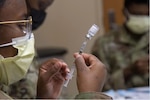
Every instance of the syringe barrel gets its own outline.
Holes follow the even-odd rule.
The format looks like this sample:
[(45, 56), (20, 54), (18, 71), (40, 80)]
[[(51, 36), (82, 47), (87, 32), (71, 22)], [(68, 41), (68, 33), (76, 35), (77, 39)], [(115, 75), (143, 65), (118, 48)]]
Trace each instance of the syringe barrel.
[[(88, 41), (89, 40), (98, 32), (99, 28), (98, 26), (94, 24), (95, 25), (91, 25), (93, 26), (89, 29), (88, 34), (86, 34), (86, 39), (83, 43), (80, 49), (79, 53), (82, 53), (86, 46)], [(68, 73), (67, 78), (67, 79), (64, 84), (64, 85), (66, 88), (68, 84), (70, 79), (72, 79), (74, 71), (75, 71), (75, 66), (72, 66), (70, 73)]]
[(88, 42), (87, 38), (83, 43), (80, 49), (79, 53), (82, 53), (84, 50), (87, 44), (87, 40)]

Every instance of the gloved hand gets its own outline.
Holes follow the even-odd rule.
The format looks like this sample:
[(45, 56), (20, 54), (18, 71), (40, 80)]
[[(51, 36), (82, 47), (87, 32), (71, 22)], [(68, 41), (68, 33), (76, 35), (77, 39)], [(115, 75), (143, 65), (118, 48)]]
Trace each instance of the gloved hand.
[(75, 53), (74, 55), (75, 59), (75, 62), (77, 70), (77, 85), (79, 93), (82, 92), (100, 92), (102, 89), (104, 85), (106, 78), (107, 75), (107, 71), (105, 65), (94, 56), (94, 55), (83, 53), (80, 55), (79, 53)]
[(60, 60), (56, 59), (51, 59), (41, 65), (40, 69), (39, 70), (39, 74), (37, 88), (37, 98), (58, 98), (61, 92), (62, 87), (64, 82), (66, 79), (67, 74), (69, 71), (68, 66), (67, 68), (67, 64)]

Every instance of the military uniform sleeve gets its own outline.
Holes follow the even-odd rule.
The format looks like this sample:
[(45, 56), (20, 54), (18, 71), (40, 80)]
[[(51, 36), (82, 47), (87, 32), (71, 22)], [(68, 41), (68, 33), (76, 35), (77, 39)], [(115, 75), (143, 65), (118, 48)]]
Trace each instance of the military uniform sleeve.
[(105, 43), (106, 45), (105, 40), (106, 42), (105, 38), (101, 37), (100, 37), (98, 38), (97, 39), (94, 44), (92, 48), (91, 53), (94, 55), (105, 64), (108, 69), (109, 67), (109, 63), (107, 57), (106, 53), (107, 55), (107, 48), (105, 48)]
[(103, 91), (107, 91), (111, 89), (116, 89), (114, 90), (119, 89), (121, 89), (119, 88), (124, 89), (126, 88), (126, 86), (124, 78), (123, 69), (118, 69), (117, 71), (111, 74), (109, 73), (107, 81), (104, 86), (103, 89)]
[(124, 79), (123, 69), (120, 69), (118, 70), (111, 75), (110, 78), (110, 83), (113, 89), (121, 89), (119, 88), (124, 89), (126, 88), (125, 80)]
[(36, 87), (38, 76), (38, 68), (36, 67), (36, 63), (37, 63), (35, 59), (34, 60), (31, 65), (25, 77), (19, 81), (8, 86), (4, 85), (2, 85), (2, 89), (0, 90), (4, 91), (10, 96), (15, 99), (19, 98), (22, 99), (32, 99), (36, 97)]
[(100, 92), (87, 92), (83, 93), (79, 93), (75, 98), (76, 99), (100, 99), (98, 100), (102, 99), (103, 100), (103, 99), (112, 100), (112, 98), (111, 97), (104, 94)]
[(107, 39), (106, 41), (105, 37), (100, 37), (98, 38), (97, 38), (93, 46), (92, 50), (92, 54), (99, 58), (99, 60), (100, 60), (105, 64), (108, 71), (108, 75), (107, 80), (104, 86), (103, 91), (108, 91), (106, 90), (112, 89), (111, 83), (109, 82), (110, 74), (110, 66), (109, 61), (107, 55), (108, 51), (109, 51), (107, 47), (107, 41), (106, 43)]

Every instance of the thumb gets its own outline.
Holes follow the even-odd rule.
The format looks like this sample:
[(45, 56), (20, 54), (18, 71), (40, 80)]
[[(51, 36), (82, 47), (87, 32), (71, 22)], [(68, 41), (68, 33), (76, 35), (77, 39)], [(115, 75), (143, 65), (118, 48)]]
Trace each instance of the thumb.
[(75, 63), (77, 71), (78, 73), (79, 71), (79, 73), (84, 71), (85, 69), (86, 71), (87, 65), (86, 67), (85, 61), (83, 57), (83, 56), (78, 53), (75, 53), (74, 55), (75, 59)]
[(62, 66), (61, 65), (59, 62), (57, 63), (56, 63), (52, 66), (50, 66), (52, 67), (48, 69), (47, 72), (48, 76), (53, 76), (60, 71)]
[(58, 63), (53, 63), (50, 61), (49, 61), (45, 63), (41, 66), (40, 71), (40, 76), (41, 74), (44, 78), (45, 76), (45, 79), (50, 79), (48, 78), (52, 77), (61, 69), (60, 64), (61, 63), (56, 62)]

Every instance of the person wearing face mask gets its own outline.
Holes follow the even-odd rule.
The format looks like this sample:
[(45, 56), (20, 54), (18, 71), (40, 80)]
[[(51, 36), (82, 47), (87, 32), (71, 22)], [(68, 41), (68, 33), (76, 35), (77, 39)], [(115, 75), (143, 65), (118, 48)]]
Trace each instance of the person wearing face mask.
[[(27, 16), (28, 15), (25, 0), (0, 0), (0, 55), (0, 84), (3, 85), (10, 85), (20, 80), (24, 77), (28, 70), (33, 60), (35, 54), (34, 47), (34, 35), (32, 32), (32, 18)], [(77, 88), (78, 86), (79, 94), (75, 97), (78, 99), (110, 99), (112, 98), (108, 96), (101, 93), (107, 74), (107, 71), (105, 65), (94, 56), (90, 54), (82, 53), (83, 54), (75, 53), (74, 55), (76, 68), (77, 70)], [(53, 58), (48, 60), (45, 63), (41, 64), (39, 68), (38, 81), (36, 85), (37, 87), (36, 96), (37, 97), (33, 99), (59, 99), (59, 96), (62, 90), (65, 80), (67, 80), (67, 74), (69, 71), (67, 64), (63, 61), (59, 59)], [(0, 99), (12, 99), (13, 97), (12, 98), (5, 93), (5, 91), (2, 91), (2, 87), (0, 87)], [(24, 88), (21, 92), (25, 92)], [(17, 98), (15, 99), (19, 99), (21, 98)], [(28, 84), (23, 84), (26, 85)]]
[[(36, 52), (36, 49), (35, 52), (35, 56), (33, 60), (25, 77), (19, 81), (12, 84), (8, 86), (3, 85), (1, 86), (3, 91), (7, 93), (9, 95), (14, 98), (26, 99), (29, 98), (27, 99), (35, 98), (36, 96), (36, 87), (38, 75), (38, 69), (37, 65), (39, 64), (36, 58), (38, 56)], [(55, 0), (26, 0), (26, 2), (28, 10), (28, 15), (32, 16), (32, 30), (35, 30), (39, 28), (43, 23), (46, 17), (46, 9), (50, 6), (51, 6), (54, 1)]]
[(114, 30), (112, 30), (105, 35), (100, 37), (96, 40), (91, 52), (96, 56), (102, 61), (105, 63), (109, 70), (109, 76), (103, 90), (104, 91), (111, 89), (124, 89), (136, 87), (148, 86), (149, 84), (149, 33), (149, 18), (150, 20), (149, 11), (149, 0), (124, 0), (124, 5), (123, 12), (126, 19), (123, 25)]
[[(35, 49), (35, 56), (33, 60), (25, 77), (20, 80), (19, 81), (12, 84), (8, 86), (3, 85), (1, 86), (3, 91), (7, 93), (10, 96), (14, 98), (27, 99), (35, 98), (36, 96), (36, 87), (38, 76), (38, 67), (39, 69), (38, 65), (39, 63), (37, 59), (38, 58), (38, 54)], [(40, 27), (43, 23), (46, 17), (46, 9), (53, 4), (54, 0), (25, 0), (27, 5), (28, 11), (28, 15), (32, 16), (32, 29), (33, 31), (39, 28), (40, 28)], [(63, 92), (62, 94), (64, 94)]]

